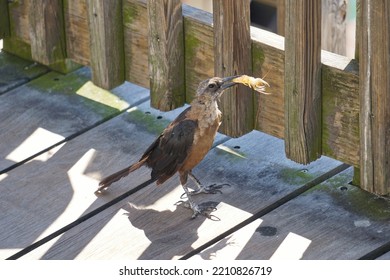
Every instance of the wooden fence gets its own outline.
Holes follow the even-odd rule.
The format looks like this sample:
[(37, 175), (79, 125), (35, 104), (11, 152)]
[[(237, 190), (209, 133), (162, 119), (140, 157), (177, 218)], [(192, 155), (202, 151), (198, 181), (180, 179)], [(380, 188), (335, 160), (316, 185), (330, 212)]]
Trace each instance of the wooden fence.
[(115, 87), (126, 80), (150, 88), (152, 105), (162, 110), (169, 110), (191, 101), (199, 82), (208, 77), (246, 73), (261, 77), (267, 74), (266, 80), (271, 84), (272, 96), (257, 95), (242, 87), (230, 90), (238, 94), (225, 94), (221, 101), (221, 108), (224, 114), (222, 132), (237, 137), (254, 129), (285, 139), (286, 155), (296, 162), (309, 163), (324, 154), (356, 167), (356, 183), (368, 191), (380, 194), (390, 194), (390, 184), (390, 3), (385, 0), (358, 0), (357, 41), (358, 51), (355, 60), (321, 50), (321, 1), (305, 0), (283, 1), (285, 18), (277, 22), (285, 22), (284, 37), (250, 26), (249, 1), (213, 0), (214, 15), (182, 4), (177, 0), (123, 0), (114, 1), (94, 0), (0, 0), (0, 35), (4, 40), (4, 51), (47, 65), (56, 71), (69, 72), (80, 64), (92, 66), (93, 83), (105, 88)]

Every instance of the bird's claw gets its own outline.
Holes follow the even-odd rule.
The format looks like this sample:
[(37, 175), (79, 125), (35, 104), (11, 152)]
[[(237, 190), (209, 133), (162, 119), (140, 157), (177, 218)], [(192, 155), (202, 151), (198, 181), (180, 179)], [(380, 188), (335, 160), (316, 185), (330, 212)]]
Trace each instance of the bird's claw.
[[(202, 185), (196, 190), (191, 191), (190, 194), (191, 195), (195, 195), (203, 193), (208, 194), (218, 194), (216, 193), (222, 194), (222, 192), (223, 191), (219, 190), (225, 186), (230, 186), (230, 184), (226, 183), (222, 183), (224, 184), (213, 184), (208, 186), (204, 186)], [(184, 193), (179, 197), (182, 199), (183, 199), (186, 194)]]
[(183, 201), (181, 200), (174, 204), (176, 205), (191, 209), (193, 211), (193, 215), (190, 217), (193, 219), (200, 215), (204, 216), (214, 221), (220, 221), (220, 220), (217, 216), (213, 215), (211, 215), (211, 212), (213, 212), (217, 210), (217, 203), (215, 202), (206, 202), (199, 204), (191, 205), (189, 201)]

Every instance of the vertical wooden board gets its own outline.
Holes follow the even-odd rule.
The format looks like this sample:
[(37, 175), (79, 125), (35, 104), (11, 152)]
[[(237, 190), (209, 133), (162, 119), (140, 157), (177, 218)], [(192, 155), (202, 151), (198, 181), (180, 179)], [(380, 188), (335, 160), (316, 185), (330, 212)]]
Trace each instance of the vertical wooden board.
[(8, 7), (10, 23), (9, 22), (10, 30), (10, 36), (3, 39), (3, 50), (28, 60), (32, 60), (31, 53), (30, 43), (29, 28), (29, 13), (30, 1), (14, 1), (8, 3)]
[(0, 22), (0, 39), (2, 39), (9, 36), (10, 34), (10, 21), (8, 9), (8, 1), (6, 0), (0, 0), (0, 9), (1, 13)]
[(322, 0), (322, 24), (321, 41), (322, 49), (328, 51), (341, 55), (346, 55), (346, 24), (347, 2), (344, 0)]
[(22, 85), (28, 82), (33, 79), (38, 77), (50, 71), (45, 67), (33, 62), (25, 60), (20, 58), (4, 52), (0, 52), (0, 95), (12, 89)]
[(300, 0), (295, 1), (286, 1), (286, 16), (285, 59), (285, 135), (286, 153), (289, 158), (301, 163), (307, 163), (318, 158), (321, 154), (321, 5), (320, 1)]
[[(385, 195), (390, 193), (390, 163), (388, 159), (390, 158), (390, 111), (389, 107), (390, 99), (390, 79), (387, 74), (390, 68), (390, 4), (386, 1), (375, 1), (367, 0), (361, 2), (361, 7), (362, 19), (361, 27), (367, 27), (367, 32), (363, 31), (359, 37), (360, 53), (359, 57), (360, 61), (360, 111), (360, 176), (361, 186), (366, 190), (379, 194)], [(383, 30), (378, 34), (379, 29)]]
[(149, 31), (148, 35), (149, 41), (149, 66), (150, 82), (151, 102), (152, 106), (163, 111), (167, 111), (183, 105), (185, 101), (184, 44), (184, 37), (182, 7), (180, 0), (166, 0), (162, 1), (156, 0), (149, 0), (147, 4)]
[(308, 191), (244, 227), (193, 257), (192, 260), (199, 259), (229, 260), (234, 259), (269, 259), (274, 260), (291, 259), (357, 259), (388, 241), (390, 234), (389, 214), (390, 203), (388, 199), (377, 197), (349, 184), (354, 169), (350, 168), (316, 186)]
[[(250, 1), (213, 0), (213, 7), (214, 47), (214, 71), (216, 76), (224, 77), (229, 76), (246, 74), (251, 75), (252, 71), (251, 45), (250, 30)], [(247, 133), (253, 129), (253, 96), (251, 90), (247, 87), (240, 85), (225, 91), (227, 92), (221, 97), (220, 106), (223, 113), (223, 119), (220, 131), (225, 134), (236, 137)]]
[(146, 1), (140, 0), (123, 0), (123, 14), (124, 36), (124, 40), (126, 72), (125, 77), (127, 81), (140, 85), (148, 89), (150, 85), (149, 79), (148, 58), (148, 30), (149, 26), (147, 12)]
[(322, 152), (325, 155), (355, 166), (359, 166), (359, 86), (358, 66), (357, 61), (323, 51), (323, 55), (322, 78)]
[(186, 102), (190, 103), (195, 96), (197, 88), (200, 82), (206, 79), (214, 76), (214, 45), (212, 39), (214, 35), (212, 26), (213, 20), (211, 14), (187, 5), (183, 5), (184, 27), (185, 39), (184, 37), (185, 47), (185, 72), (186, 94)]
[(95, 86), (89, 81), (91, 73), (85, 68), (80, 70), (67, 75), (61, 75), (55, 72), (51, 72), (32, 81), (25, 85), (1, 95), (0, 110), (0, 128), (3, 132), (0, 137), (1, 146), (0, 153), (0, 170), (4, 171), (24, 161), (35, 154), (72, 136), (94, 126), (105, 119), (112, 117), (147, 95), (136, 95), (140, 91), (139, 87), (134, 90), (128, 84), (118, 88), (112, 93)]
[(68, 57), (77, 63), (84, 65), (90, 65), (90, 32), (88, 26), (87, 11), (86, 4), (86, 0), (64, 0), (64, 18), (65, 22), (66, 44), (67, 53)]
[(35, 61), (47, 65), (55, 63), (59, 60), (64, 60), (66, 57), (64, 23), (62, 7), (62, 0), (49, 1), (41, 0), (32, 0), (29, 11), (30, 37), (32, 57)]
[(29, 44), (30, 43), (29, 26), (29, 19), (30, 1), (13, 1), (8, 3), (9, 14), (10, 20), (10, 32), (12, 37), (17, 38), (22, 41)]
[(123, 83), (124, 81), (125, 68), (124, 63), (124, 44), (123, 31), (122, 8), (122, 1), (109, 1), (99, 0), (97, 1), (87, 0), (87, 10), (90, 35), (90, 50), (91, 52), (90, 63), (92, 70), (92, 79), (95, 84), (106, 89), (110, 89)]
[(271, 85), (266, 91), (273, 93), (270, 95), (264, 95), (255, 93), (254, 105), (255, 123), (255, 129), (256, 129), (279, 138), (284, 138), (284, 65), (285, 61), (284, 50), (284, 38), (267, 31), (252, 27), (251, 29), (252, 43), (253, 75), (256, 77), (263, 77)]
[(277, 33), (282, 36), (284, 36), (285, 32), (285, 16), (286, 18), (285, 11), (285, 0), (277, 0)]
[(65, 36), (65, 27), (63, 11), (63, 1), (61, 0), (50, 1), (42, 0), (33, 0), (31, 2), (29, 14), (31, 50), (33, 60), (48, 66), (53, 69), (62, 73), (68, 73), (80, 67), (78, 65), (67, 59)]
[[(210, 196), (202, 195), (195, 197), (197, 202), (212, 201), (219, 208), (213, 214), (222, 220), (218, 222), (200, 217), (194, 220), (190, 219), (191, 211), (175, 205), (183, 191), (178, 185), (178, 178), (175, 176), (162, 186), (157, 188), (152, 186), (141, 190), (96, 216), (68, 231), (57, 239), (28, 254), (25, 258), (76, 259), (177, 259), (248, 218), (254, 213), (268, 206), (320, 175), (339, 165), (339, 162), (323, 158), (305, 167), (284, 158), (283, 141), (258, 132), (252, 132), (240, 138), (229, 140), (211, 150), (204, 160), (194, 169), (194, 173), (206, 184), (217, 183), (227, 183), (231, 184), (222, 189), (223, 193)], [(113, 162), (118, 161), (119, 168), (125, 166), (129, 159), (123, 157), (122, 153), (114, 152), (100, 169), (110, 168), (107, 173), (111, 172)], [(137, 173), (115, 183), (111, 191), (116, 193), (116, 188), (130, 187), (138, 183)], [(110, 136), (119, 139), (117, 145), (128, 147), (128, 140), (117, 137), (118, 130)], [(147, 126), (140, 124), (140, 131)]]

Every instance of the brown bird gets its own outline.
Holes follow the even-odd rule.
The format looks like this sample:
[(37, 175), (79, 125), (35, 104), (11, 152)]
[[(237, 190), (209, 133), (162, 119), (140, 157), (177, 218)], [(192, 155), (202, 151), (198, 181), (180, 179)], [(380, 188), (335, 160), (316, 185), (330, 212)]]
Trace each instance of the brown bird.
[[(205, 204), (196, 204), (191, 196), (200, 193), (215, 193), (219, 192), (220, 185), (205, 186), (193, 175), (192, 170), (205, 156), (211, 148), (218, 129), (221, 123), (221, 112), (218, 107), (217, 101), (222, 94), (224, 90), (238, 83), (240, 76), (233, 76), (224, 78), (214, 77), (201, 82), (198, 87), (195, 99), (191, 102), (190, 106), (186, 109), (173, 121), (166, 127), (162, 133), (149, 147), (142, 156), (138, 162), (105, 178), (99, 183), (99, 187), (96, 193), (100, 193), (112, 184), (142, 166), (146, 166), (152, 169), (151, 176), (159, 185), (163, 183), (177, 172), (179, 173), (180, 181), (188, 200), (188, 205), (193, 211), (193, 219), (200, 214), (210, 218), (210, 207)], [(188, 177), (194, 180), (199, 189), (190, 192), (187, 186)], [(261, 85), (268, 86), (266, 82), (259, 79), (257, 86)]]

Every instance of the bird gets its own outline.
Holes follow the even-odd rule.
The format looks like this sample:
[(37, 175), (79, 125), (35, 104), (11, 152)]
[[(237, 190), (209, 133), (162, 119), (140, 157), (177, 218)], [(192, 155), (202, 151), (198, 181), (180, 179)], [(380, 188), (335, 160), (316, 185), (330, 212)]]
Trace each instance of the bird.
[[(151, 168), (151, 178), (155, 181), (157, 185), (160, 185), (177, 173), (179, 174), (179, 180), (187, 198), (185, 205), (192, 210), (192, 218), (202, 215), (211, 218), (210, 212), (213, 210), (208, 203), (198, 204), (194, 201), (193, 196), (200, 193), (207, 193), (214, 194), (220, 192), (221, 185), (216, 184), (208, 186), (203, 185), (197, 177), (193, 174), (192, 169), (200, 163), (211, 148), (218, 130), (221, 124), (222, 114), (218, 106), (218, 101), (225, 90), (241, 82), (240, 81), (240, 76), (231, 76), (223, 78), (214, 77), (201, 81), (197, 89), (195, 97), (187, 108), (182, 112), (170, 123), (150, 146), (146, 150), (137, 162), (129, 166), (102, 179), (96, 192), (98, 194), (104, 192), (110, 185), (143, 166)], [(196, 190), (190, 191), (187, 185), (188, 178), (192, 179), (197, 186)], [(258, 78), (256, 86), (264, 86), (269, 85), (264, 81)]]

